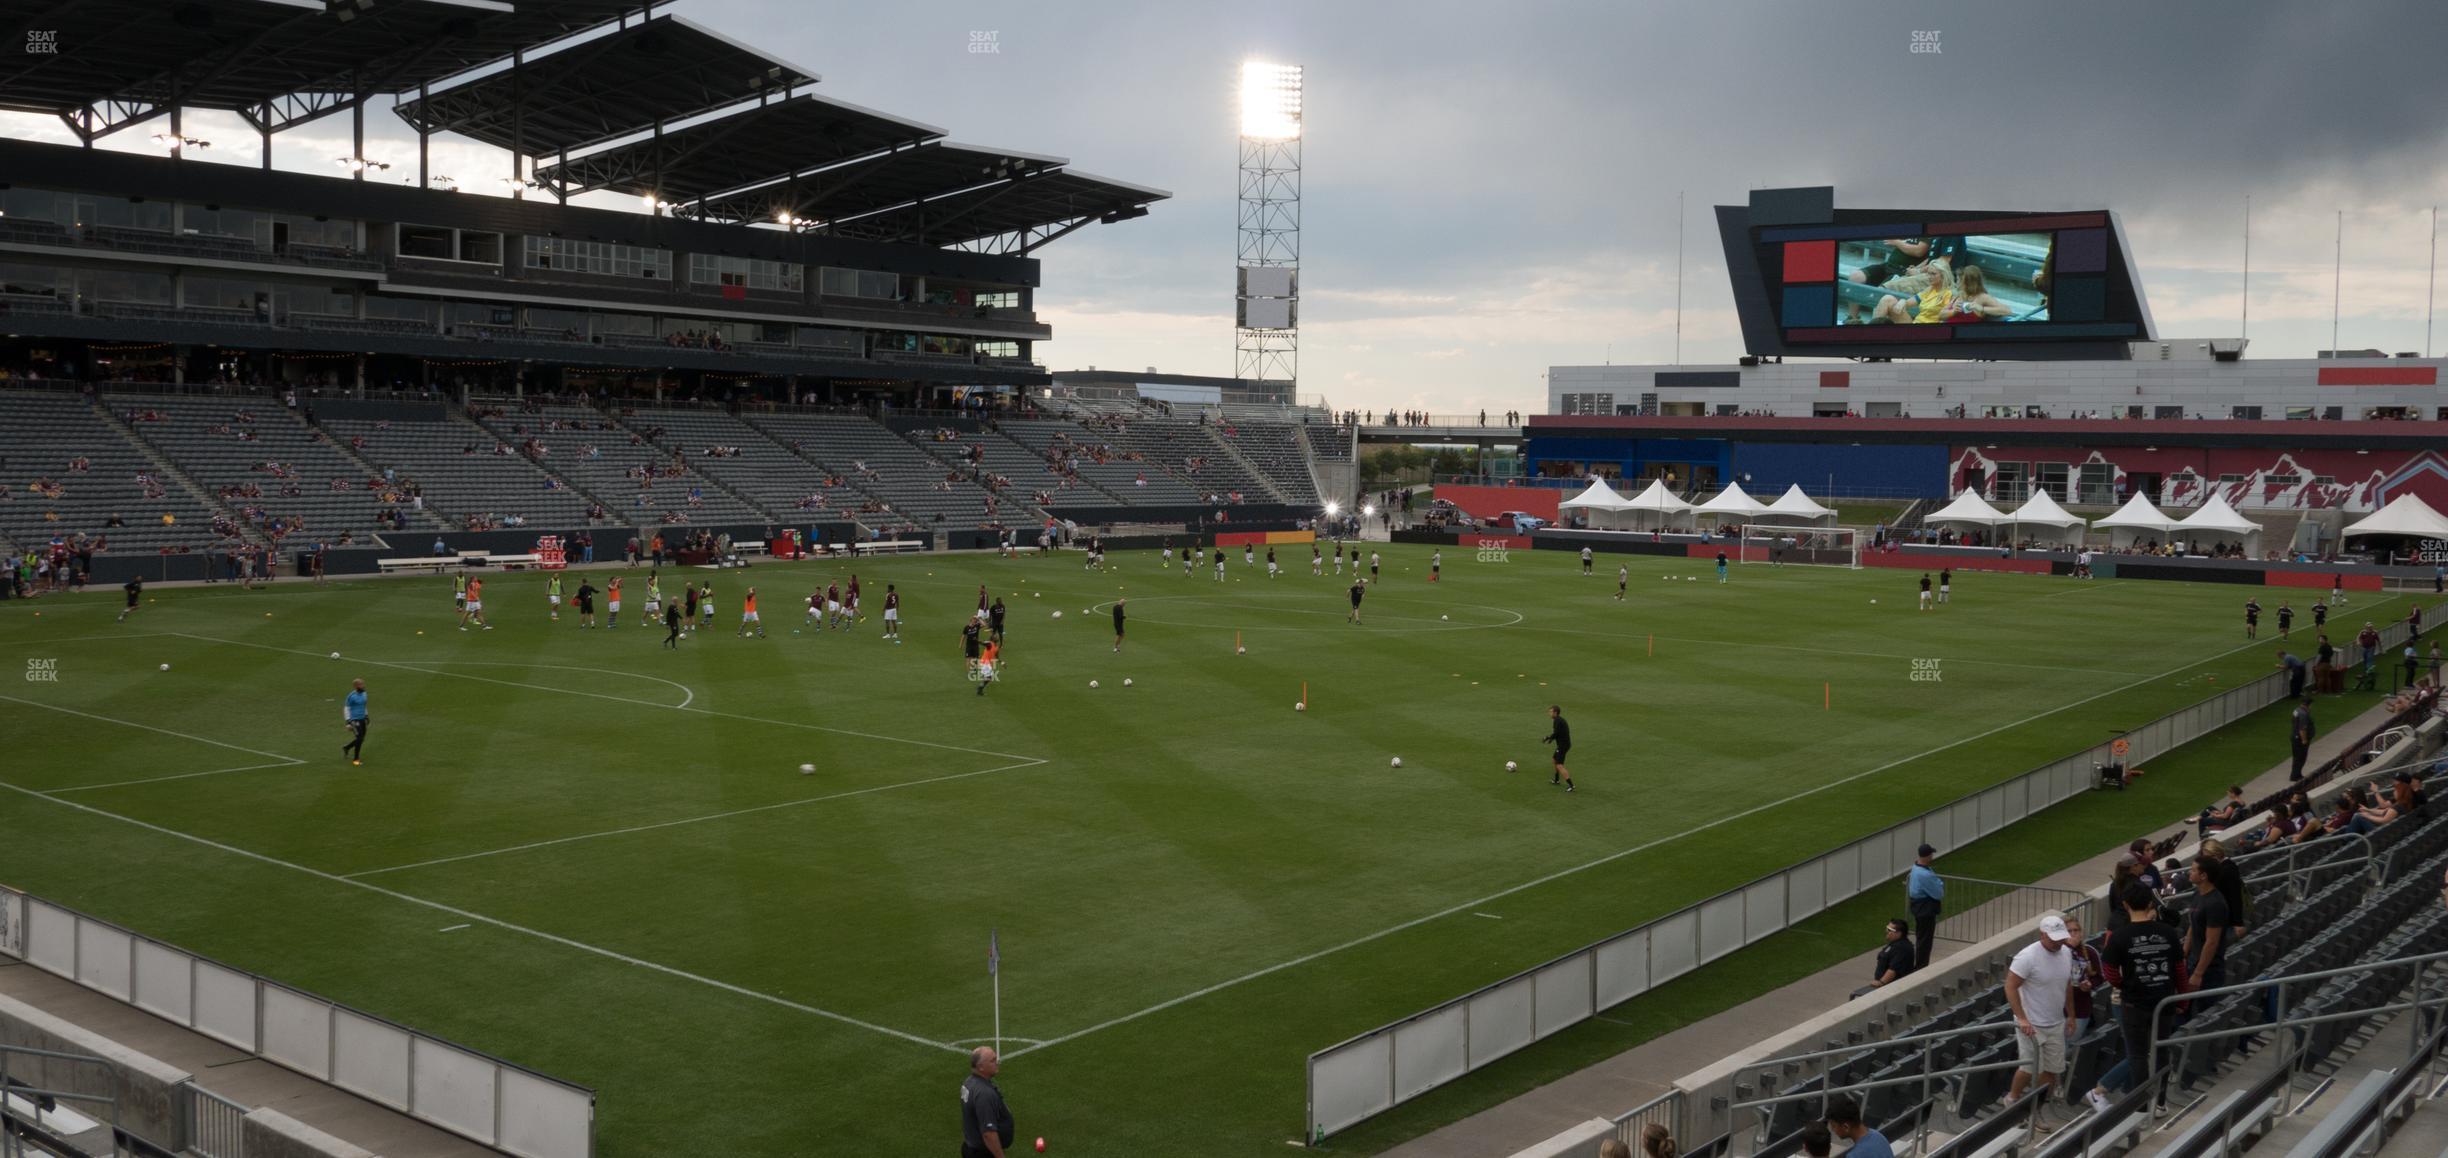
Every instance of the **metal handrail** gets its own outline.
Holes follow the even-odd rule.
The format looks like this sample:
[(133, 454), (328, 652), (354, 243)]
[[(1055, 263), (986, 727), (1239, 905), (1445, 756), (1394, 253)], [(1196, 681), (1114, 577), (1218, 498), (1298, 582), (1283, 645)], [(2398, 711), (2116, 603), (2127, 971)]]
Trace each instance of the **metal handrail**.
[[(2151, 1024), (2151, 1041), (2145, 1056), (2155, 1062), (2161, 1049), (2201, 1041), (2217, 1041), (2303, 1026), (2432, 1008), (2440, 1010), (2443, 1021), (2448, 1021), (2448, 988), (2436, 1002), (2424, 999), (2421, 981), (2431, 965), (2448, 961), (2448, 950), (2314, 971), (2264, 977), (2237, 984), (2170, 995), (2155, 1003)], [(2366, 975), (2401, 965), (2413, 967), (2413, 1000), (2330, 1014), (2290, 1014), (2287, 1009), (2287, 987), (2339, 977)], [(2271, 1017), (2251, 1025), (2229, 1030), (2178, 1033), (2162, 1039), (2160, 1029), (2168, 1016), (2171, 1002), (2198, 1002), (2197, 1009), (2206, 1008), (2209, 1001), (2226, 996), (2273, 989)], [(2295, 1050), (2289, 1069), (2299, 1065), (2309, 1051)], [(2294, 1079), (2291, 1073), (2288, 1079), (2290, 1089)]]

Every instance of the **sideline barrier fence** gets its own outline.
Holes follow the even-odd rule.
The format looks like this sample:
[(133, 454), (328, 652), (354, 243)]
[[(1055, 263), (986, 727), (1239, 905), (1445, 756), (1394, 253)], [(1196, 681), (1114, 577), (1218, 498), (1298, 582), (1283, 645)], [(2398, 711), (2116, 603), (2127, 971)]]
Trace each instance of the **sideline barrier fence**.
[[(1337, 1133), (1838, 904), (1900, 877), (1923, 842), (1950, 852), (2093, 788), (2110, 756), (2105, 741), (1825, 853), (1312, 1054), (1307, 1059), (1307, 1138)], [(2138, 765), (2286, 698), (2287, 677), (2275, 671), (2125, 732), (2124, 764)], [(2407, 627), (2401, 622), (2382, 630), (2384, 647), (2403, 644)]]
[(0, 955), (19, 960), (261, 1058), (519, 1158), (592, 1158), (595, 1092), (199, 956), (16, 890), (0, 887)]

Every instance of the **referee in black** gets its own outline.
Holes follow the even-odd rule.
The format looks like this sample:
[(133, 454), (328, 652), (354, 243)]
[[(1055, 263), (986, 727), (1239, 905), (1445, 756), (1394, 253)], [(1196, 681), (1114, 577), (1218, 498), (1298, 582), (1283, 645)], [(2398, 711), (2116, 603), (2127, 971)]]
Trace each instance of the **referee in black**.
[(961, 1086), (962, 1158), (1006, 1158), (1012, 1145), (1015, 1131), (1013, 1120), (999, 1088), (992, 1079), (999, 1072), (999, 1058), (993, 1047), (981, 1046), (971, 1050), (971, 1072)]
[(1568, 793), (1574, 791), (1572, 776), (1566, 763), (1571, 744), (1570, 730), (1567, 722), (1561, 715), (1560, 706), (1551, 705), (1550, 714), (1552, 725), (1551, 734), (1541, 742), (1554, 744), (1555, 748), (1552, 759), (1551, 785), (1561, 783)]

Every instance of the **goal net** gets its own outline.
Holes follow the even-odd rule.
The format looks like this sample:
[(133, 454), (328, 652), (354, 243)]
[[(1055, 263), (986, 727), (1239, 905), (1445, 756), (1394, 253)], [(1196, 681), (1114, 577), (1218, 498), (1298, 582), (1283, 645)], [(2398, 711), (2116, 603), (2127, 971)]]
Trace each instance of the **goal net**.
[(1744, 565), (1807, 565), (1858, 568), (1862, 566), (1862, 532), (1859, 528), (1808, 526), (1785, 524), (1741, 524), (1738, 529), (1736, 559)]

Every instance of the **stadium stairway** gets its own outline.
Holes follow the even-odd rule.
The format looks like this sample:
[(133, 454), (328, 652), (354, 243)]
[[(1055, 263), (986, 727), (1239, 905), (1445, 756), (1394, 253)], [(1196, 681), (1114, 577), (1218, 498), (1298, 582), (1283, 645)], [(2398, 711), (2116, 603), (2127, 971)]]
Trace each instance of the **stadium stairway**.
[[(1771, 1040), (1838, 1007), (1865, 981), (1875, 956), (1878, 929), (1861, 930), (1863, 953), (1744, 1003), (1662, 1034), (1633, 1048), (1383, 1152), (1383, 1158), (1471, 1158), (1511, 1154), (1596, 1118), (1608, 1118), (1666, 1093), (1692, 1069), (1693, 1059), (1724, 1056), (1730, 1043)], [(1924, 998), (1922, 1009), (1881, 1036), (1894, 1037), (1946, 1015), (1977, 993), (1995, 995), (1997, 976), (1981, 977), (1995, 955), (1960, 946), (1956, 955), (1932, 962), (1931, 971), (1944, 979), (1937, 998)], [(2092, 890), (2108, 879), (2125, 846), (2122, 839), (2096, 856), (2033, 883), (2044, 887)], [(2376, 706), (2353, 721), (2340, 723), (2313, 743), (2316, 761), (2343, 755), (2389, 715)], [(2244, 783), (2252, 798), (2284, 787), (2290, 762), (2280, 761)], [(2186, 817), (2168, 817), (2153, 825), (2137, 817), (2132, 832), (2174, 832)], [(2160, 1147), (2177, 1131), (2157, 1136)], [(2448, 806), (2434, 805), (2434, 810), (2448, 817)]]
[(154, 472), (157, 482), (166, 481), (192, 498), (206, 511), (226, 517), (240, 528), (241, 538), (250, 545), (263, 545), (269, 542), (264, 535), (161, 449), (157, 447), (119, 413), (102, 400), (96, 400), (92, 406), (103, 422), (132, 448)]

